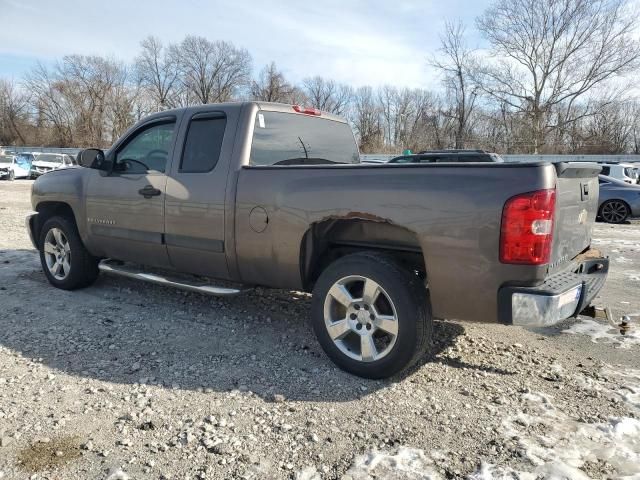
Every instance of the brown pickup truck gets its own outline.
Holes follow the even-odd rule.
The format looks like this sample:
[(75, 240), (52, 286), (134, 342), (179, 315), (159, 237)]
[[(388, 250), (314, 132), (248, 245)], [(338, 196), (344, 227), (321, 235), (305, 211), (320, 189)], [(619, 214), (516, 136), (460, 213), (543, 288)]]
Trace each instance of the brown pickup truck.
[(320, 344), (333, 361), (347, 371), (369, 378), (387, 377), (406, 368), (422, 357), (430, 344), (432, 317), (529, 326), (546, 326), (581, 313), (603, 285), (609, 262), (589, 248), (598, 204), (598, 166), (591, 164), (432, 163), (428, 164), (362, 165), (351, 128), (343, 119), (316, 110), (289, 105), (248, 102), (193, 107), (157, 113), (138, 123), (106, 152), (91, 148), (78, 155), (83, 168), (47, 172), (34, 183), (28, 228), (48, 279), (57, 288), (72, 289), (89, 286), (101, 271), (215, 295), (234, 295), (253, 285), (313, 292), (312, 324)]

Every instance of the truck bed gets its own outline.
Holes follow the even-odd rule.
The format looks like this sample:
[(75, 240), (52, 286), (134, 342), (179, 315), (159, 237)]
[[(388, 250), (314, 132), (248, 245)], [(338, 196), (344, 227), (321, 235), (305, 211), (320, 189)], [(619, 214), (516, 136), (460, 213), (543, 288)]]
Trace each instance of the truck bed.
[[(589, 164), (576, 167), (546, 163), (514, 164), (438, 164), (375, 165), (245, 166), (238, 171), (235, 224), (236, 258), (240, 276), (244, 282), (299, 289), (305, 288), (305, 250), (321, 248), (308, 240), (313, 231), (320, 230), (330, 243), (371, 242), (373, 246), (418, 252), (422, 254), (435, 317), (495, 322), (498, 317), (498, 289), (516, 279), (519, 286), (539, 286), (549, 274), (569, 265), (569, 261), (589, 246), (597, 205), (597, 167)], [(508, 199), (525, 191), (558, 188), (558, 197), (554, 235), (552, 264), (537, 266), (504, 264), (499, 261), (500, 226), (503, 206)], [(586, 202), (574, 202), (583, 182), (592, 189)], [(264, 230), (258, 232), (251, 225), (259, 210), (266, 219)], [(354, 222), (358, 225), (342, 229), (339, 235), (328, 233), (337, 224)]]

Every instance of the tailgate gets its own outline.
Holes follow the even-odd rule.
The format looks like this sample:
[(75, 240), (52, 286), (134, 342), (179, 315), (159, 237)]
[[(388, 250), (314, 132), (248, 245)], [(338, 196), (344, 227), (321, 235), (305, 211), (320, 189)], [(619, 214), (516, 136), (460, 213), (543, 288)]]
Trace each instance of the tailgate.
[(556, 215), (553, 236), (552, 255), (550, 267), (550, 273), (560, 269), (588, 247), (591, 242), (593, 227), (597, 213), (599, 192), (598, 175), (602, 168), (596, 164), (574, 162), (576, 163), (555, 163), (557, 177), (556, 208)]

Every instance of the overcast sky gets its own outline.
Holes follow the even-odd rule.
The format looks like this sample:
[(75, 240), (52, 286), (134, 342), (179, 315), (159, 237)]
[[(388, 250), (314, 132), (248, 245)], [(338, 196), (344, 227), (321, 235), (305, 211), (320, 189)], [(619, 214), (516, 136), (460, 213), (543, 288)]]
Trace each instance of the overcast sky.
[(388, 84), (413, 87), (430, 87), (437, 81), (426, 63), (428, 55), (436, 51), (445, 20), (461, 19), (467, 24), (471, 45), (481, 44), (473, 26), (474, 18), (483, 11), (489, 1), (459, 0), (323, 0), (315, 2), (300, 0), (263, 1), (170, 0), (112, 0), (101, 2), (85, 0), (0, 0), (0, 76), (19, 78), (39, 61), (51, 63), (66, 54), (96, 54), (131, 61), (138, 52), (140, 40), (152, 34), (167, 42), (177, 42), (187, 35), (200, 35), (212, 40), (226, 40), (249, 50), (253, 58), (255, 71), (273, 59), (290, 80), (298, 81), (307, 76), (322, 75), (356, 86)]

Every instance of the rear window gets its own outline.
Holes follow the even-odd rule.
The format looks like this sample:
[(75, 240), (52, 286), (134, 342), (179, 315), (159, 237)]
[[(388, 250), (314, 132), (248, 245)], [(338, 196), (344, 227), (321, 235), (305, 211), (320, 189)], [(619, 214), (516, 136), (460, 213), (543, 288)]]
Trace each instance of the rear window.
[(602, 169), (601, 174), (606, 175), (608, 176), (610, 173), (610, 167), (603, 166)]
[(257, 166), (303, 164), (344, 163), (359, 163), (359, 152), (351, 129), (347, 124), (314, 116), (292, 113), (260, 111), (256, 116), (250, 160), (250, 164)]

